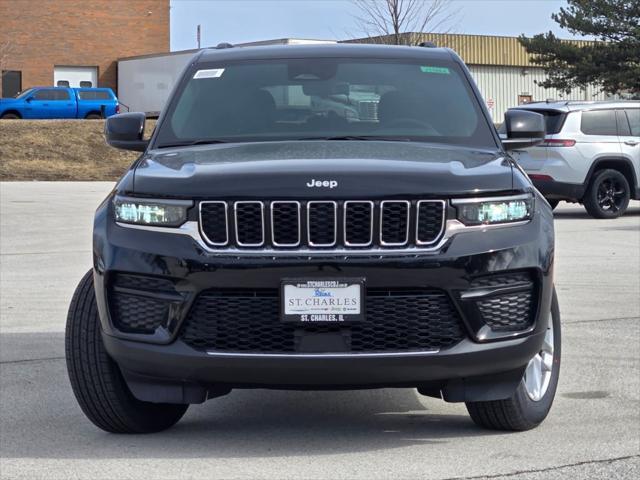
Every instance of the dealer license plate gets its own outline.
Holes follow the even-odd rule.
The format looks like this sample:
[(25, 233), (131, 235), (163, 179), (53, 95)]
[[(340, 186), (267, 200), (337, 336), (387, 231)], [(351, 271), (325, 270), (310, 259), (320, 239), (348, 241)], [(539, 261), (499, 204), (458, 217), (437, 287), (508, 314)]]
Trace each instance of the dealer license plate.
[(363, 321), (365, 316), (364, 301), (364, 279), (326, 278), (322, 279), (283, 279), (281, 290), (281, 306), (282, 320), (290, 322), (317, 323), (333, 323)]

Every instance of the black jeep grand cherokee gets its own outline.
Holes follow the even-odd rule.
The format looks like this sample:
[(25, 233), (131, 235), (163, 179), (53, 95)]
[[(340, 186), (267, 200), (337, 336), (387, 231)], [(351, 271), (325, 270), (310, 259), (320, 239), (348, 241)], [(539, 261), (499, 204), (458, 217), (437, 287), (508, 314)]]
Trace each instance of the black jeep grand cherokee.
[(110, 432), (151, 432), (168, 428), (179, 420), (189, 405), (222, 395), (235, 388), (331, 389), (405, 387), (452, 402), (465, 402), (474, 422), (488, 428), (523, 430), (539, 425), (550, 409), (558, 380), (560, 356), (560, 319), (553, 284), (554, 234), (551, 209), (505, 150), (534, 144), (544, 137), (543, 117), (533, 112), (510, 111), (505, 118), (508, 139), (501, 143), (467, 68), (451, 50), (433, 48), (344, 45), (231, 48), (227, 45), (197, 54), (180, 79), (149, 141), (143, 139), (145, 116), (133, 112), (108, 118), (105, 135), (112, 146), (144, 152), (97, 210), (94, 228), (94, 266), (81, 282), (69, 308), (66, 343), (68, 368), (75, 395), (86, 415), (99, 427)]

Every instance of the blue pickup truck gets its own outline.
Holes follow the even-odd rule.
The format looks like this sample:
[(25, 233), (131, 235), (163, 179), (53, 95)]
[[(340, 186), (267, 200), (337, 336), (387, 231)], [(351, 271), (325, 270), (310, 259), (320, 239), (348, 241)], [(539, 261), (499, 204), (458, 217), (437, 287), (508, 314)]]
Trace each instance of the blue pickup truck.
[(52, 87), (34, 87), (22, 92), (14, 98), (0, 98), (0, 119), (96, 119), (113, 115), (119, 112), (119, 104), (114, 92), (109, 88), (74, 88)]

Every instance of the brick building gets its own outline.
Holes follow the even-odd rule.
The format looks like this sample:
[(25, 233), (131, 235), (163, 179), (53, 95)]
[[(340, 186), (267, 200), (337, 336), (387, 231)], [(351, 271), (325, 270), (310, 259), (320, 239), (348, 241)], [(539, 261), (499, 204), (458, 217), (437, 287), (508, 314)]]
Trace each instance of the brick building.
[(169, 0), (0, 0), (0, 68), (2, 72), (2, 83), (0, 89), (3, 97), (10, 96), (29, 87), (53, 85), (70, 86), (94, 86), (117, 88), (117, 58), (169, 50)]

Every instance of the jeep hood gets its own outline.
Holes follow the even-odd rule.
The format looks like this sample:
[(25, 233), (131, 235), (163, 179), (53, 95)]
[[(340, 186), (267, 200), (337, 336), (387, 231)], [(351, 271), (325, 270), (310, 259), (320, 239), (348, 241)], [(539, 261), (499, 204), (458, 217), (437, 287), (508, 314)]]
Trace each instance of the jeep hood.
[[(498, 152), (494, 151), (408, 142), (362, 141), (296, 141), (206, 145), (182, 148), (149, 150), (139, 161), (133, 175), (133, 193), (145, 195), (220, 198), (368, 198), (399, 195), (431, 196), (473, 194), (513, 190), (513, 176), (511, 163)], [(333, 188), (322, 186), (307, 186), (314, 181), (334, 181)]]

